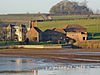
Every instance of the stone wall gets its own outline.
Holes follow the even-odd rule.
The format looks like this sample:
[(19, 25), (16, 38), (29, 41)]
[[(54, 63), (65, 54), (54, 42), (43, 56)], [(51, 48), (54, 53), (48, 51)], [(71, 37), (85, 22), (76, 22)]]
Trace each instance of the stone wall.
[(57, 43), (59, 39), (61, 42), (65, 42), (66, 36), (65, 34), (59, 31), (56, 31), (48, 29), (43, 33), (43, 34), (42, 38), (43, 36), (43, 41), (49, 41)]
[(35, 48), (39, 49), (46, 48), (62, 48), (62, 46), (58, 46), (48, 45), (11, 45), (7, 47), (10, 48)]
[(87, 32), (67, 32), (67, 37), (68, 37), (77, 41), (80, 41), (87, 40)]
[(100, 48), (100, 40), (88, 40), (84, 41), (78, 41), (74, 44), (77, 46), (83, 48), (93, 49)]

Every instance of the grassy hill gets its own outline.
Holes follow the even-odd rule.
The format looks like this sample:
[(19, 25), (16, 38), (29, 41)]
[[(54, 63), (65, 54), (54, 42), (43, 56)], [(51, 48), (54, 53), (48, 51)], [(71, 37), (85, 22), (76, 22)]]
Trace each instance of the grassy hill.
[(11, 20), (30, 20), (31, 18), (36, 19), (43, 20), (43, 19), (40, 15), (36, 14), (10, 14), (6, 15), (0, 15), (0, 19), (6, 20), (4, 19)]
[(100, 18), (100, 15), (67, 15), (65, 16), (51, 16), (52, 19), (71, 19), (84, 18)]
[(100, 30), (100, 19), (90, 19), (86, 20), (71, 20), (57, 21), (50, 21), (38, 22), (38, 27), (43, 31), (49, 28), (63, 28), (68, 25), (76, 25), (74, 24), (78, 25), (81, 25), (87, 28), (87, 32), (91, 32), (98, 33), (100, 32), (99, 28)]
[(88, 20), (85, 19), (83, 20), (71, 20), (57, 21), (50, 21), (40, 22), (38, 23), (38, 27), (43, 31), (47, 30), (45, 29), (54, 28), (63, 28), (67, 26), (68, 25), (76, 25), (74, 24), (79, 25), (86, 27), (87, 28), (87, 32), (90, 33), (90, 37), (91, 37), (93, 32), (94, 34), (94, 38), (100, 38), (100, 19), (86, 19)]

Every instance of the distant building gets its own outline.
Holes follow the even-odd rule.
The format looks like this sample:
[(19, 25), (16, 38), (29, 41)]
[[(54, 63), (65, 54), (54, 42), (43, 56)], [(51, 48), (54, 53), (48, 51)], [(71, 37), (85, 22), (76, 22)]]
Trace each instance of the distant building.
[(7, 28), (7, 38), (11, 41), (23, 41), (27, 38), (26, 37), (27, 30), (25, 25), (15, 25), (9, 24)]

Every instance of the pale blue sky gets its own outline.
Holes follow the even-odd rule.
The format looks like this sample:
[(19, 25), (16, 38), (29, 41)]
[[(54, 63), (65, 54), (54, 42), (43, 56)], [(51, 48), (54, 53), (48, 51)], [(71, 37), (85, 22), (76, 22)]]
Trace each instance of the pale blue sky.
[[(49, 10), (52, 6), (61, 1), (63, 0), (0, 0), (0, 14), (4, 14), (19, 13), (25, 13), (29, 12), (32, 13), (36, 13), (40, 11), (42, 13), (49, 12)], [(87, 0), (88, 2), (88, 7), (89, 7), (94, 10), (99, 9), (100, 11), (100, 0)], [(81, 2), (84, 0), (71, 0), (73, 1), (77, 1)]]

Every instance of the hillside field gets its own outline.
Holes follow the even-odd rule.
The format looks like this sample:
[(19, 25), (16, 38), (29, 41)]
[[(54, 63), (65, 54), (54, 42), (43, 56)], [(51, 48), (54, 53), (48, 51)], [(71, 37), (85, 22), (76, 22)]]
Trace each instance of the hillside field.
[(85, 19), (83, 20), (71, 20), (57, 21), (50, 21), (40, 22), (38, 23), (38, 27), (43, 31), (47, 30), (45, 29), (54, 28), (63, 28), (67, 26), (68, 25), (79, 25), (83, 26), (87, 28), (87, 32), (91, 34), (88, 36), (92, 36), (91, 32), (92, 33), (94, 33), (94, 38), (100, 38), (100, 19)]
[(100, 18), (100, 15), (67, 15), (65, 16), (51, 16), (52, 19), (71, 19), (84, 18)]
[[(7, 14), (9, 15), (0, 15), (0, 20), (30, 20), (32, 17), (33, 21), (35, 19), (40, 20), (44, 20), (43, 15), (42, 17), (43, 14)], [(63, 15), (59, 16), (53, 15), (49, 15), (52, 17), (50, 18), (54, 20), (57, 19), (74, 19), (81, 18), (79, 19), (88, 18), (100, 18), (100, 15)], [(46, 18), (47, 16), (46, 15), (48, 14), (45, 14), (44, 14)]]

